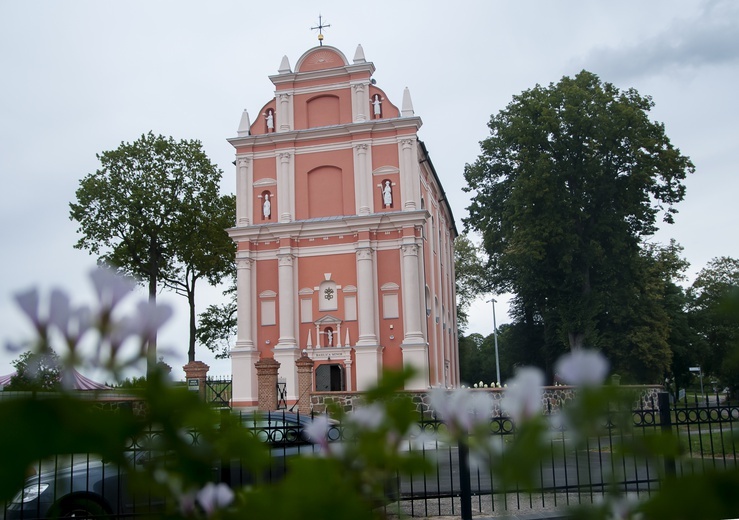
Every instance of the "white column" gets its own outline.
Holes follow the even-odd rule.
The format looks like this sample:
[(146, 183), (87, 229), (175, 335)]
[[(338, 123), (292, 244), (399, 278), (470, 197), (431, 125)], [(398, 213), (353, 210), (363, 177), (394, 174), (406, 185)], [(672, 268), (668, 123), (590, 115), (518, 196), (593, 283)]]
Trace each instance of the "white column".
[(252, 174), (251, 169), (251, 158), (237, 158), (237, 165), (236, 188), (236, 224), (239, 226), (249, 225), (251, 220), (253, 204), (252, 198), (253, 194), (250, 188), (252, 184), (251, 179)]
[(366, 144), (358, 144), (354, 146), (355, 153), (354, 157), (355, 163), (355, 176), (357, 211), (359, 215), (367, 215), (371, 213), (372, 202), (371, 195), (371, 179), (368, 179), (367, 154), (369, 146)]
[(422, 307), (420, 297), (420, 285), (418, 247), (415, 243), (408, 243), (401, 246), (402, 258), (403, 307), (404, 321), (404, 337), (401, 347), (403, 354), (403, 362), (405, 367), (413, 367), (416, 373), (414, 377), (406, 383), (406, 390), (416, 390), (428, 388), (429, 374), (428, 345), (424, 337), (421, 325)]
[(357, 259), (357, 285), (358, 321), (359, 337), (354, 347), (356, 364), (357, 391), (364, 391), (375, 386), (378, 382), (382, 367), (382, 348), (379, 344), (376, 333), (375, 302), (376, 289), (374, 281), (374, 268), (373, 252), (368, 243), (360, 245), (356, 251)]
[(294, 257), (288, 248), (281, 248), (281, 252), (277, 254), (278, 260), (279, 336), (279, 340), (273, 351), (275, 360), (281, 363), (278, 374), (285, 379), (288, 400), (297, 399), (297, 370), (294, 362), (299, 358), (300, 352), (297, 346), (295, 334), (295, 308), (297, 301), (294, 282), (295, 278), (294, 271)]
[(420, 281), (418, 269), (418, 245), (414, 244), (405, 244), (401, 246), (402, 256), (403, 306), (405, 321), (404, 332), (404, 343), (416, 343), (424, 341), (421, 325), (421, 312), (422, 306), (419, 299), (420, 289)]
[(404, 201), (403, 206), (405, 210), (414, 210), (417, 208), (416, 199), (416, 192), (420, 189), (416, 186), (420, 181), (417, 177), (412, 156), (414, 141), (410, 139), (404, 139), (399, 142), (400, 152), (400, 173), (402, 189)]
[(294, 283), (294, 256), (289, 252), (282, 252), (277, 254), (278, 262), (279, 334), (279, 338), (277, 348), (284, 348), (297, 347), (295, 335), (295, 305), (296, 301)]
[(356, 252), (357, 260), (358, 323), (359, 335), (357, 345), (361, 346), (366, 345), (377, 345), (378, 341), (375, 329), (375, 295), (373, 251), (369, 246), (358, 248)]
[(254, 296), (253, 292), (254, 260), (244, 257), (237, 257), (237, 340), (235, 345), (231, 350), (231, 359), (233, 379), (232, 400), (238, 406), (250, 406), (256, 404), (258, 397), (258, 382), (254, 365), (259, 360), (260, 354), (255, 347), (253, 326)]
[(252, 269), (254, 261), (250, 258), (241, 257), (237, 257), (237, 336), (236, 347), (250, 350), (254, 350), (254, 334), (252, 316), (254, 299), (252, 280)]
[(279, 222), (292, 222), (292, 211), (290, 203), (291, 198), (290, 193), (290, 185), (291, 187), (290, 177), (291, 170), (290, 166), (292, 154), (288, 152), (283, 152), (278, 154), (277, 158), (278, 162), (277, 183), (278, 188), (277, 193), (278, 198), (277, 202), (279, 209)]

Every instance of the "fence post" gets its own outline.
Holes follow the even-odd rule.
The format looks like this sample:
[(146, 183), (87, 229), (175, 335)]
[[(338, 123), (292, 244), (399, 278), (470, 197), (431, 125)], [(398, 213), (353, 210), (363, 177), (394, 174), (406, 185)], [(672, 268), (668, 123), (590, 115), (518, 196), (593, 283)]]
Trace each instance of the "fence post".
[(461, 436), (458, 445), (459, 470), (460, 486), (460, 498), (461, 520), (472, 520), (472, 503), (469, 457), (469, 449), (465, 431), (463, 438)]
[[(658, 392), (658, 403), (661, 428), (663, 434), (672, 434), (672, 424), (671, 411), (669, 399), (669, 394), (666, 392)], [(664, 464), (666, 476), (676, 476), (676, 470), (675, 457), (671, 456), (665, 456)]]

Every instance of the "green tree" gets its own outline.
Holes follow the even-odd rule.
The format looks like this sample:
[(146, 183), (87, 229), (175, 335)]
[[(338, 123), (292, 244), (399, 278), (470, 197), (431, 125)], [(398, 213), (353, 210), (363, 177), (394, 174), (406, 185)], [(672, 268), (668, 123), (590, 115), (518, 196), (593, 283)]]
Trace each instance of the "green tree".
[(465, 329), (468, 320), (467, 311), (470, 304), (480, 295), (490, 292), (490, 284), (488, 283), (480, 250), (466, 235), (460, 235), (454, 241), (455, 280), (457, 301), (457, 317), (459, 329)]
[(61, 359), (52, 349), (40, 352), (32, 351), (23, 352), (17, 359), (12, 362), (16, 372), (11, 378), (10, 382), (4, 389), (10, 391), (54, 391), (59, 389), (61, 384)]
[[(205, 278), (210, 283), (216, 283), (233, 268), (234, 245), (224, 229), (235, 221), (235, 206), (232, 196), (219, 196), (219, 185), (222, 173), (206, 156), (199, 141), (191, 140), (176, 141), (170, 137), (156, 136), (149, 132), (132, 143), (122, 143), (118, 148), (97, 155), (101, 165), (97, 171), (83, 178), (76, 193), (76, 202), (70, 203), (70, 219), (78, 222), (81, 237), (74, 247), (99, 255), (98, 262), (113, 266), (124, 273), (133, 275), (147, 285), (150, 302), (155, 303), (159, 285), (170, 288), (187, 297), (190, 308), (190, 334), (188, 358), (194, 360), (195, 334), (195, 286), (198, 279)], [(156, 362), (156, 338), (148, 346), (148, 365), (150, 371)]]
[(229, 298), (226, 303), (209, 305), (199, 316), (197, 331), (197, 339), (199, 343), (205, 346), (215, 353), (217, 359), (224, 359), (229, 357), (230, 353), (231, 342), (237, 333), (237, 312), (236, 289), (235, 283), (222, 293)]
[(518, 311), (527, 324), (542, 323), (549, 345), (563, 344), (571, 348), (600, 345), (600, 327), (611, 320), (615, 309), (629, 308), (644, 274), (642, 240), (656, 232), (659, 213), (670, 224), (676, 211), (673, 205), (683, 199), (685, 174), (695, 171), (691, 161), (670, 143), (663, 126), (647, 118), (654, 102), (633, 89), (622, 91), (585, 70), (573, 78), (567, 77), (546, 88), (538, 86), (515, 97), (511, 103), (488, 123), (492, 134), (481, 143), (482, 153), (474, 163), (465, 166), (466, 190), (474, 193), (464, 227), (482, 233), (484, 249), (489, 258), (488, 273), (495, 292), (515, 292)]
[(739, 346), (739, 323), (734, 315), (726, 311), (725, 306), (733, 291), (739, 290), (739, 260), (729, 257), (719, 257), (711, 260), (698, 274), (688, 291), (690, 318), (690, 323), (700, 336), (704, 354), (702, 367), (706, 373), (718, 376), (730, 387), (739, 387), (739, 379), (734, 370), (739, 364), (735, 361), (734, 347)]

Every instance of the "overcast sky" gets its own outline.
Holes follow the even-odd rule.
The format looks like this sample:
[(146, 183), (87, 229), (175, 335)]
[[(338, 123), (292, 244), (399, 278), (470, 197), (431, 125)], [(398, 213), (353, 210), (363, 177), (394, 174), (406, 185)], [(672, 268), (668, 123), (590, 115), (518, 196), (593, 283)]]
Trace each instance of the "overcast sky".
[[(677, 223), (658, 233), (659, 242), (674, 238), (684, 246), (691, 277), (715, 256), (739, 256), (737, 233), (739, 76), (739, 3), (733, 0), (592, 2), (587, 0), (377, 1), (359, 4), (342, 1), (249, 2), (137, 1), (116, 2), (4, 0), (0, 4), (0, 236), (3, 249), (0, 273), (0, 342), (27, 338), (31, 331), (13, 304), (11, 294), (35, 285), (46, 291), (57, 285), (73, 292), (76, 303), (91, 302), (87, 274), (95, 262), (87, 252), (72, 249), (79, 235), (67, 215), (81, 178), (99, 166), (95, 155), (149, 131), (182, 139), (200, 139), (209, 157), (224, 171), (223, 192), (234, 192), (233, 149), (225, 140), (235, 135), (243, 108), (249, 109), (253, 122), (259, 109), (275, 94), (267, 76), (276, 73), (284, 54), (293, 66), (305, 51), (317, 44), (315, 27), (320, 11), (326, 24), (324, 43), (341, 49), (351, 62), (358, 43), (377, 68), (374, 78), (393, 103), (400, 106), (403, 88), (409, 86), (416, 114), (425, 122), (418, 135), (426, 144), (452, 206), (460, 233), (469, 198), (462, 191), (464, 165), (479, 155), (479, 141), (488, 136), (487, 121), (521, 91), (587, 69), (621, 88), (633, 87), (655, 100), (652, 118), (665, 124), (668, 137), (696, 164), (696, 173), (687, 180), (687, 199), (678, 206)], [(162, 299), (176, 303), (177, 318), (161, 332), (160, 346), (176, 350), (165, 358), (179, 376), (186, 360), (187, 326), (185, 299), (164, 293)], [(481, 303), (473, 307), (469, 332), (491, 333), (491, 305)], [(211, 365), (211, 374), (230, 374), (230, 362), (215, 361), (204, 349), (197, 356)], [(219, 300), (219, 292), (200, 285), (200, 309)], [(10, 362), (16, 354), (0, 353), (0, 376), (13, 371)], [(497, 309), (498, 323), (508, 321), (503, 303)]]

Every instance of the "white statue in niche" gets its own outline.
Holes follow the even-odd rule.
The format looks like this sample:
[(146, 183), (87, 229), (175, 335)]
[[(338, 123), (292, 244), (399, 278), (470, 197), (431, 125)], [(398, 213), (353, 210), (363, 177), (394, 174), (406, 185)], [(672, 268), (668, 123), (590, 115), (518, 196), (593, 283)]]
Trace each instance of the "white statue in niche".
[(268, 131), (273, 131), (274, 129), (274, 117), (273, 112), (270, 108), (265, 115), (266, 117), (266, 122)]
[(327, 346), (331, 347), (332, 345), (333, 347), (333, 333), (332, 329), (327, 329), (326, 333), (327, 335)]
[(263, 215), (264, 219), (270, 219), (271, 213), (271, 206), (270, 197), (268, 193), (264, 195), (265, 199), (263, 203)]
[(383, 188), (382, 189), (383, 202), (385, 207), (388, 207), (392, 205), (392, 190), (390, 181), (386, 180)]
[(374, 116), (379, 117), (381, 116), (381, 103), (379, 94), (375, 94), (373, 97), (372, 106), (373, 104), (373, 112)]

